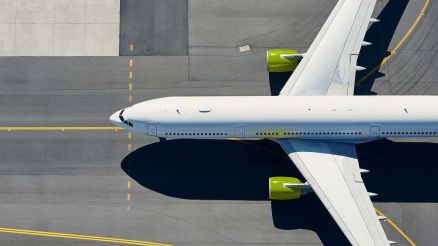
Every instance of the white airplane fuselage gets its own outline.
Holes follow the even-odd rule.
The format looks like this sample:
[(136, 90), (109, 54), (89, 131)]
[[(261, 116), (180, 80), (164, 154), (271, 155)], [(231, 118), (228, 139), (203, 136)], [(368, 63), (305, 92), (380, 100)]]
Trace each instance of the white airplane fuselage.
[(292, 96), (247, 96), (235, 97), (171, 97), (155, 99), (136, 104), (125, 109), (120, 117), (120, 110), (113, 114), (110, 118), (113, 123), (126, 129), (162, 138), (221, 139), (238, 138), (242, 139), (281, 138), (322, 139), (343, 142), (364, 142), (387, 137), (431, 137), (438, 136), (438, 96)]

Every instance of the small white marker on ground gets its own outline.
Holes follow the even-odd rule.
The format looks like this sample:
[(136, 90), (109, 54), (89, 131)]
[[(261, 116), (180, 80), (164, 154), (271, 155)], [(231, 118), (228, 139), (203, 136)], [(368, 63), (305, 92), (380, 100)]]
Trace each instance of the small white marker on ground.
[(250, 46), (248, 45), (243, 45), (245, 46), (240, 46), (239, 49), (241, 53), (250, 51)]

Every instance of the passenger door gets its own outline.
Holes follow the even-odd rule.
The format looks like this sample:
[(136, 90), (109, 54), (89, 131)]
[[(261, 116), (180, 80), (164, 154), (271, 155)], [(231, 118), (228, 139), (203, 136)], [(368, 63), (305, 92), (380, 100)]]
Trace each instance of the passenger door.
[(235, 134), (236, 138), (241, 138), (245, 137), (245, 127), (243, 126), (239, 126), (235, 128)]
[(154, 136), (157, 136), (157, 126), (154, 124), (148, 124), (148, 131), (147, 129), (148, 135)]
[(380, 126), (376, 126), (376, 125), (374, 126), (370, 126), (370, 132), (369, 136), (372, 137), (379, 137), (380, 131)]

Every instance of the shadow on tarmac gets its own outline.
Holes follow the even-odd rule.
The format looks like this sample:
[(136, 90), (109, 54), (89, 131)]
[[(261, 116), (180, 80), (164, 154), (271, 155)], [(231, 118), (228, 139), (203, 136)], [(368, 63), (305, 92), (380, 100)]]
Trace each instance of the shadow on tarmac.
[[(390, 54), (388, 50), (390, 44), (396, 29), (405, 10), (409, 1), (410, 0), (399, 0), (395, 1), (388, 1), (388, 2), (377, 17), (380, 21), (371, 25), (366, 34), (364, 40), (373, 44), (372, 45), (363, 47), (360, 52), (357, 64), (368, 69), (356, 73), (356, 80), (357, 81), (364, 77), (370, 70), (379, 65), (386, 56)], [(371, 91), (373, 85), (376, 79), (377, 79), (386, 75), (382, 73), (378, 72), (375, 72), (366, 79), (361, 82), (355, 89), (355, 94), (360, 95), (376, 95), (376, 93)]]
[[(363, 47), (360, 52), (357, 64), (368, 69), (356, 73), (356, 82), (362, 78), (381, 62), (389, 53), (388, 49), (396, 29), (405, 10), (409, 0), (399, 0), (397, 1), (389, 1), (385, 6), (377, 17), (380, 21), (371, 25), (366, 34), (364, 40), (373, 44), (372, 45)], [(373, 85), (376, 79), (377, 79), (386, 75), (377, 71), (372, 74), (365, 80), (361, 81), (359, 85), (355, 87), (355, 95), (376, 95), (376, 93), (371, 91)], [(271, 95), (278, 95), (292, 73), (269, 73), (269, 80)]]
[[(154, 143), (137, 149), (124, 158), (121, 165), (124, 171), (141, 185), (147, 188), (168, 196), (184, 199), (215, 200), (268, 200), (268, 178), (274, 176), (292, 176), (304, 180), (289, 158), (277, 144), (269, 140), (248, 141), (195, 140), (171, 140)], [(431, 192), (430, 187), (438, 187), (438, 165), (436, 165), (436, 154), (438, 150), (438, 144), (426, 143), (403, 143), (386, 140), (380, 140), (374, 142), (357, 145), (357, 149), (360, 166), (372, 172), (363, 175), (368, 191), (380, 194), (372, 201), (379, 202), (438, 202), (438, 192)], [(286, 230), (295, 229), (308, 229), (316, 232), (325, 245), (344, 245), (340, 240), (346, 240), (329, 214), (317, 197), (313, 194), (309, 194), (298, 200), (288, 201), (271, 201), (271, 208), (275, 227)]]
[[(269, 200), (268, 193), (268, 178), (275, 176), (293, 176), (303, 180), (302, 176), (278, 144), (269, 140), (249, 141), (195, 140), (171, 140), (155, 143), (142, 147), (130, 153), (121, 163), (122, 169), (142, 186), (168, 196), (185, 199), (220, 200)], [(438, 168), (436, 154), (438, 150), (438, 144), (418, 142), (395, 142), (388, 140), (380, 140), (373, 142), (357, 145), (357, 152), (361, 168), (367, 169), (372, 172), (363, 175), (368, 191), (380, 194), (372, 200), (378, 202), (438, 202), (438, 192), (431, 192), (430, 187), (438, 187)]]

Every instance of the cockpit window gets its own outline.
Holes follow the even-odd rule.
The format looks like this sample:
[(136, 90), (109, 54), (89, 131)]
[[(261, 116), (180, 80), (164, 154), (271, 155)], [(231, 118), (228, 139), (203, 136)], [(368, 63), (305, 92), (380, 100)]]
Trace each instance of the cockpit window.
[(130, 122), (125, 120), (123, 116), (124, 109), (123, 111), (122, 109), (119, 115), (119, 119), (125, 124), (131, 127), (133, 127), (133, 124)]
[(124, 121), (123, 114), (124, 110), (121, 110), (120, 115), (119, 113), (119, 118), (123, 123)]

